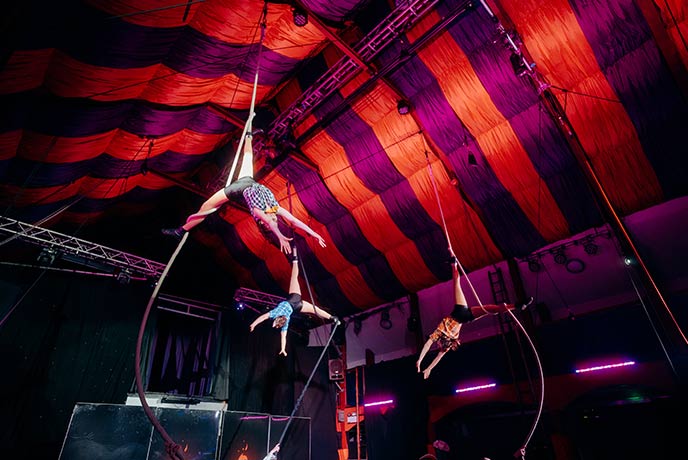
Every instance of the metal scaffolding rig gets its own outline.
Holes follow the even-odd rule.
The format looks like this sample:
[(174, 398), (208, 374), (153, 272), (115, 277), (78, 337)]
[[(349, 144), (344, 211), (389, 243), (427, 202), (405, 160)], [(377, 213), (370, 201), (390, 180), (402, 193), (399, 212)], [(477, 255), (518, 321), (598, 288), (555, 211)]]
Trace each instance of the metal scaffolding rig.
[[(267, 133), (270, 138), (276, 140), (284, 138), (289, 132), (291, 127), (295, 126), (308, 116), (319, 104), (353, 78), (362, 68), (356, 61), (349, 56), (344, 56), (325, 73), (282, 113), (275, 119)], [(413, 0), (399, 6), (353, 47), (354, 51), (363, 63), (370, 64), (379, 53), (388, 46), (401, 34), (421, 20), (439, 1), (435, 0)]]
[(163, 272), (165, 265), (161, 263), (74, 237), (2, 216), (0, 216), (0, 234), (11, 235), (3, 243), (16, 238), (39, 246), (66, 254), (70, 254), (87, 260), (91, 260), (123, 271), (127, 271), (133, 275), (142, 275), (150, 279), (157, 280)]
[(243, 302), (255, 307), (260, 307), (259, 310), (271, 309), (279, 303), (285, 300), (283, 296), (273, 295), (242, 287), (236, 290), (234, 297), (235, 302)]

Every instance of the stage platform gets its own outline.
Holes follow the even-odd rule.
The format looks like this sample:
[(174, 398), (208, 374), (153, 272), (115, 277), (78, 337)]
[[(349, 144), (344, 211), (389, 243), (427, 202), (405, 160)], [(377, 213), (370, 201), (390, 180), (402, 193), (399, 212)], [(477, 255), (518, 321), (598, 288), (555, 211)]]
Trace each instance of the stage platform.
[[(190, 460), (229, 460), (262, 459), (279, 439), (288, 421), (288, 416), (226, 410), (225, 403), (147, 394), (146, 399), (164, 428), (175, 442), (181, 446), (184, 457)], [(164, 460), (168, 459), (163, 440), (146, 417), (137, 396), (135, 400), (130, 396), (125, 404), (112, 404), (76, 403), (58, 460)], [(307, 417), (294, 417), (284, 438), (280, 455), (281, 460), (295, 459), (311, 460), (311, 420)]]

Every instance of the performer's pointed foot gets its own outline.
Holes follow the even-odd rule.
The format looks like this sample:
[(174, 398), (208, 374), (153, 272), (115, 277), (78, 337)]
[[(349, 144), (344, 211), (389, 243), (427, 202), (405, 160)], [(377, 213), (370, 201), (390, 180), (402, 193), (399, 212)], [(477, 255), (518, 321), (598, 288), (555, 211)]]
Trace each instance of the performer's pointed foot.
[(532, 303), (534, 300), (533, 296), (528, 296), (523, 302), (519, 302), (515, 304), (515, 307), (519, 310), (523, 311), (527, 309)]
[(182, 226), (177, 228), (166, 228), (161, 230), (162, 234), (163, 234), (172, 238), (179, 242), (183, 237), (186, 230), (184, 230)]

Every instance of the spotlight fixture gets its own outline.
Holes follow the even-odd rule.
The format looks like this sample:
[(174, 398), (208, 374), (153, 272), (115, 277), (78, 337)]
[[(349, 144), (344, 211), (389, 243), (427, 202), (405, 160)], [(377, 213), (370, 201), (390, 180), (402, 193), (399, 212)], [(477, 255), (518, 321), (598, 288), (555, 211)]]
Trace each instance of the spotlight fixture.
[(586, 254), (591, 255), (596, 255), (598, 252), (599, 248), (592, 238), (588, 238), (583, 244), (583, 247)]
[(566, 261), (568, 260), (563, 247), (559, 247), (559, 248), (553, 251), (554, 258), (554, 262), (560, 265), (564, 265), (568, 262)]
[(131, 280), (131, 274), (129, 270), (127, 269), (123, 269), (118, 273), (116, 274), (116, 278), (117, 282), (123, 285), (127, 285), (130, 284)]
[(41, 266), (51, 266), (55, 261), (57, 255), (57, 251), (51, 248), (43, 248), (38, 256), (37, 261)]
[(565, 266), (566, 270), (572, 274), (576, 274), (580, 273), (584, 271), (586, 266), (584, 262), (580, 259), (576, 258), (571, 258), (566, 261)]
[(536, 273), (540, 271), (542, 267), (541, 266), (537, 258), (531, 258), (529, 259), (528, 260), (528, 267), (531, 272)]
[(382, 328), (386, 330), (392, 329), (393, 325), (390, 318), (390, 311), (387, 309), (381, 313), (380, 322), (379, 324), (381, 328)]
[(235, 303), (235, 307), (236, 311), (243, 311), (246, 307), (245, 303), (241, 301), (237, 300)]
[(467, 156), (467, 160), (469, 165), (473, 166), (477, 166), (477, 164), (478, 164), (475, 156), (469, 149)]
[(404, 100), (399, 100), (397, 104), (397, 109), (399, 114), (401, 115), (405, 115), (409, 113), (410, 111), (410, 105), (408, 101)]
[(308, 13), (300, 7), (296, 6), (293, 9), (293, 18), (294, 24), (298, 27), (305, 27), (308, 23)]
[(518, 78), (526, 74), (529, 69), (525, 62), (524, 58), (519, 52), (513, 51), (510, 56), (510, 60), (514, 73)]

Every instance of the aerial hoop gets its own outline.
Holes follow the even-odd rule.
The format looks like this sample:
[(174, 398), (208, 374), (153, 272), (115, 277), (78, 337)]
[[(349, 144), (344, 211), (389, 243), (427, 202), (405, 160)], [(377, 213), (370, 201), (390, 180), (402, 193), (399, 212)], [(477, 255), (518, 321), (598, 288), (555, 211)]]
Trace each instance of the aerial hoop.
[(165, 444), (165, 448), (170, 458), (174, 460), (185, 460), (182, 451), (181, 446), (175, 443), (156, 417), (152, 410), (146, 401), (141, 372), (141, 350), (146, 324), (152, 308), (162, 284), (174, 261), (188, 238), (188, 232), (185, 232), (175, 251), (172, 255), (158, 281), (146, 307), (140, 327), (136, 346), (135, 357), (135, 378), (137, 391), (141, 404), (146, 415), (163, 439)]
[[(515, 457), (525, 459), (525, 455), (526, 449), (540, 420), (544, 404), (544, 375), (542, 366), (538, 352), (531, 338), (521, 323), (516, 317), (511, 310), (507, 310), (507, 312), (515, 322), (526, 338), (535, 356), (541, 383), (540, 399), (536, 416), (529, 432), (521, 448), (515, 453)], [(454, 256), (457, 266), (463, 276), (467, 281), (479, 305), (485, 313), (494, 315), (499, 313), (491, 313), (486, 310), (468, 276), (458, 258), (455, 254), (452, 247), (440, 197), (438, 189), (429, 158), (428, 149), (426, 143), (425, 155), (429, 174), (435, 195), (445, 235), (450, 253)], [(423, 140), (425, 144), (424, 136)]]

